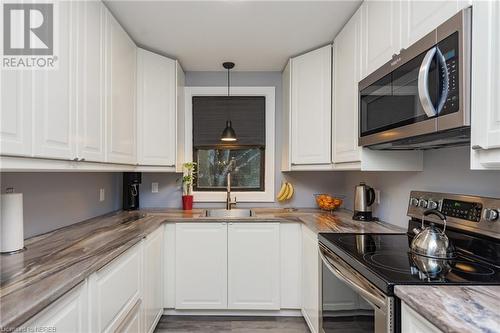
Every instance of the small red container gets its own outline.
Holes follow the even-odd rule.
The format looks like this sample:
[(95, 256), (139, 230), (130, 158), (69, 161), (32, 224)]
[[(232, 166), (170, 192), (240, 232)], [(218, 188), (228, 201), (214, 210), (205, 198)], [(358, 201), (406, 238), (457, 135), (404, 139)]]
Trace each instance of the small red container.
[(184, 195), (182, 196), (183, 210), (192, 210), (193, 206), (193, 195)]

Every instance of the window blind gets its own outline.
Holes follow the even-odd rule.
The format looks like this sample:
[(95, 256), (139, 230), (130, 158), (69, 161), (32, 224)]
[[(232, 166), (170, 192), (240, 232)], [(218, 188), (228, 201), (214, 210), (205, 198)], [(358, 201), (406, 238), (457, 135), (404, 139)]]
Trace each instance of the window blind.
[(206, 146), (223, 145), (219, 138), (226, 125), (226, 120), (231, 120), (233, 129), (235, 130), (238, 141), (232, 145), (246, 145), (265, 146), (265, 96), (194, 96), (192, 100), (193, 120), (193, 147)]

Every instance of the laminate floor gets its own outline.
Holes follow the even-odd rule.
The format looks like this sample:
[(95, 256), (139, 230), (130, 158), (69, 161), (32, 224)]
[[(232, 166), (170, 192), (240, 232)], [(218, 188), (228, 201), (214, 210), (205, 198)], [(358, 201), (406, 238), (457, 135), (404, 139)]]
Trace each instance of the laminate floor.
[(226, 332), (249, 333), (257, 333), (261, 332), (272, 333), (308, 333), (310, 332), (305, 321), (302, 317), (259, 317), (237, 316), (162, 316), (156, 328), (155, 333), (209, 333)]

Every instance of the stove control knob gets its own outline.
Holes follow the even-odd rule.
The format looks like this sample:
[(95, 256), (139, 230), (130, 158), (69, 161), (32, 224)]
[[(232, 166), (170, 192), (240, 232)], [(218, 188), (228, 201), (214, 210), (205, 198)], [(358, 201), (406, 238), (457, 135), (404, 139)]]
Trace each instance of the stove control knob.
[(424, 199), (420, 199), (418, 205), (419, 207), (423, 208), (427, 208), (428, 205), (428, 201)]
[(499, 211), (495, 209), (491, 209), (487, 208), (489, 209), (485, 209), (483, 217), (484, 217), (484, 219), (490, 222), (496, 221), (499, 217)]
[(428, 209), (436, 209), (438, 207), (438, 203), (434, 201), (430, 200), (429, 199), (427, 206)]
[(411, 197), (410, 200), (410, 205), (416, 207), (418, 207), (419, 203), (419, 200), (417, 198)]

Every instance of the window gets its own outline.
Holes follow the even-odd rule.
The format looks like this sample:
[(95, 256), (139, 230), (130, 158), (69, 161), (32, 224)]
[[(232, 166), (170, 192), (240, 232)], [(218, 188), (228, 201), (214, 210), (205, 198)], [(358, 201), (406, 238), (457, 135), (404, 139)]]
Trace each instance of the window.
[[(254, 86), (248, 87), (236, 86), (231, 88), (232, 98), (255, 97), (261, 100), (264, 104), (261, 109), (264, 118), (260, 120), (263, 124), (261, 128), (265, 127), (265, 132), (257, 136), (260, 141), (250, 140), (251, 144), (246, 145), (242, 140), (248, 136), (245, 132), (247, 123), (242, 126), (236, 124), (237, 116), (231, 108), (231, 118), (238, 137), (237, 145), (241, 148), (260, 148), (263, 157), (261, 161), (264, 169), (262, 179), (263, 183), (263, 190), (233, 190), (233, 197), (237, 197), (237, 202), (273, 202), (275, 198), (275, 168), (276, 164), (275, 157), (275, 86)], [(181, 159), (187, 162), (198, 160), (198, 151), (208, 149), (216, 149), (227, 148), (234, 150), (235, 146), (221, 146), (220, 136), (226, 121), (227, 114), (220, 114), (218, 119), (206, 117), (200, 121), (196, 111), (201, 109), (196, 104), (206, 98), (227, 97), (227, 87), (197, 87), (189, 86), (184, 89), (185, 113), (181, 113), (179, 119), (185, 126), (180, 129), (183, 133), (179, 142), (181, 153), (187, 153)], [(220, 203), (226, 201), (226, 193), (215, 187), (211, 189), (199, 188), (193, 192), (195, 202), (215, 202)], [(209, 143), (202, 137), (208, 138), (209, 134), (198, 135), (210, 129), (214, 130), (211, 137), (217, 139)], [(235, 175), (231, 175), (233, 186), (235, 182)], [(254, 122), (259, 117), (252, 117)]]
[(201, 148), (195, 150), (195, 160), (197, 163), (198, 169), (194, 191), (226, 191), (227, 183), (227, 175), (231, 172), (231, 189), (237, 191), (264, 191), (264, 172), (265, 168), (264, 164), (265, 156), (263, 147), (244, 147), (226, 148), (222, 147), (220, 148)]
[[(265, 96), (194, 96), (192, 100), (193, 114), (193, 159), (198, 165), (194, 191), (225, 191), (227, 186), (227, 175), (231, 172), (231, 189), (237, 191), (265, 191), (265, 176), (266, 112), (265, 108), (266, 104)], [(219, 140), (227, 119), (230, 119), (238, 139), (237, 143), (225, 144)]]

